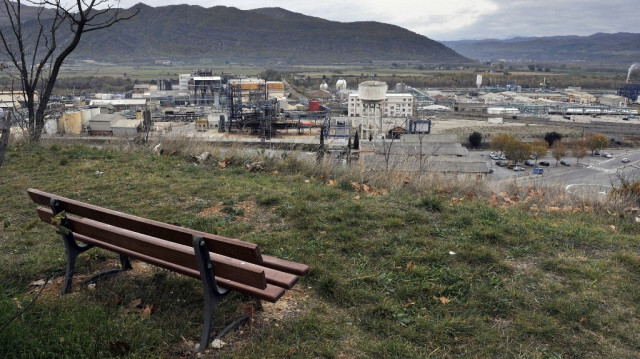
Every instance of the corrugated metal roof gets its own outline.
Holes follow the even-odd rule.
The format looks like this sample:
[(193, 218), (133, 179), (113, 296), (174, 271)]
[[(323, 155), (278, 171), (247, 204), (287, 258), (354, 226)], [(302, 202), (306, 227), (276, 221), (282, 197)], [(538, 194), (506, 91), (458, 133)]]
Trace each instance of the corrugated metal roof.
[(135, 128), (139, 126), (142, 122), (141, 120), (136, 120), (118, 119), (120, 120), (115, 120), (111, 125), (112, 128)]
[(275, 89), (284, 90), (284, 84), (281, 82), (267, 82), (267, 86), (269, 90)]
[(102, 100), (92, 100), (90, 103), (91, 106), (109, 105), (118, 106), (142, 106), (146, 105), (147, 101), (146, 99), (131, 98), (133, 99), (124, 99)]
[(387, 140), (386, 144), (382, 142), (374, 142), (373, 144), (376, 154), (382, 154), (386, 152), (390, 153), (392, 155), (433, 155), (444, 156), (448, 155), (453, 156), (468, 156), (468, 150), (459, 143), (450, 143), (426, 142), (422, 144), (422, 149), (419, 143), (403, 142)]
[(120, 120), (125, 119), (122, 115), (118, 114), (98, 114), (94, 116), (93, 116), (90, 122), (112, 122)]
[(420, 166), (419, 157), (413, 156), (390, 156), (388, 159), (381, 155), (367, 155), (363, 157), (364, 161), (364, 165), (367, 170), (383, 170), (387, 169), (397, 171), (418, 171), (422, 168), (423, 172), (438, 172), (468, 174), (478, 174), (489, 173), (489, 164), (481, 161), (459, 160), (453, 158), (447, 159), (436, 158), (430, 157), (423, 160), (422, 166)]
[(193, 77), (193, 80), (196, 81), (221, 81), (221, 77), (219, 76), (196, 76), (198, 77)]

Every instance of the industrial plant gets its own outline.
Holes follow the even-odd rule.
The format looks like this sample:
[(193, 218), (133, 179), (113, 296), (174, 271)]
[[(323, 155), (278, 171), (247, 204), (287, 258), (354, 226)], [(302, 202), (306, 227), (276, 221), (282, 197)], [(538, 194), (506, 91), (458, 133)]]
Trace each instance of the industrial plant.
[[(286, 80), (268, 81), (260, 77), (215, 73), (207, 68), (179, 74), (177, 81), (159, 77), (152, 83), (135, 85), (129, 93), (98, 93), (89, 97), (77, 98), (71, 103), (51, 102), (51, 113), (44, 129), (49, 137), (82, 138), (97, 141), (118, 138), (160, 138), (164, 136), (182, 136), (202, 141), (228, 143), (241, 143), (272, 148), (285, 146), (312, 149), (321, 144), (338, 158), (344, 158), (347, 145), (357, 137), (361, 140), (359, 149), (347, 152), (362, 166), (372, 170), (389, 167), (396, 159), (430, 154), (429, 169), (444, 172), (472, 172), (472, 176), (486, 176), (491, 168), (469, 159), (465, 146), (466, 138), (438, 131), (438, 127), (460, 119), (496, 126), (511, 124), (576, 127), (584, 131), (597, 131), (615, 137), (637, 138), (640, 133), (637, 105), (640, 84), (629, 83), (631, 67), (625, 84), (620, 85), (618, 91), (588, 92), (578, 87), (559, 89), (550, 87), (545, 78), (538, 88), (523, 88), (516, 83), (508, 83), (501, 86), (477, 74), (474, 88), (438, 89), (418, 89), (401, 82), (392, 85), (374, 78), (350, 84), (342, 77), (324, 80), (315, 88), (305, 88), (302, 92), (287, 81), (299, 81), (295, 76)], [(15, 94), (1, 93), (1, 106), (8, 110), (21, 111)], [(420, 161), (403, 162), (403, 170), (423, 170), (425, 164)]]

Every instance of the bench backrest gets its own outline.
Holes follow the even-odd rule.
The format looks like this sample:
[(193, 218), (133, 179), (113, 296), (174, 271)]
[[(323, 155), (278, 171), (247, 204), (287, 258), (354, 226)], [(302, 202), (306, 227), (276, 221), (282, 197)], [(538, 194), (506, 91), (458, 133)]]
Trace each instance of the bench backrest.
[(58, 208), (64, 210), (74, 237), (78, 240), (122, 254), (137, 258), (152, 264), (199, 279), (200, 275), (194, 256), (192, 244), (194, 234), (204, 239), (215, 269), (216, 279), (220, 284), (253, 296), (270, 301), (275, 301), (297, 282), (299, 275), (305, 275), (309, 270), (308, 266), (260, 254), (259, 248), (256, 244), (223, 237), (126, 214), (47, 193), (36, 189), (29, 189), (28, 193), (34, 202), (40, 205), (37, 209), (40, 219), (44, 222), (52, 224), (53, 213), (49, 205), (52, 198), (58, 201)]
[(36, 189), (28, 189), (28, 194), (35, 203), (48, 207), (52, 197), (58, 200), (61, 207), (66, 213), (93, 220), (139, 233), (184, 245), (191, 246), (193, 234), (207, 239), (206, 243), (209, 250), (216, 253), (260, 265), (263, 261), (257, 244), (227, 238), (177, 226), (135, 216), (47, 193)]
[(51, 198), (57, 199), (63, 209), (68, 213), (91, 219), (114, 226), (184, 245), (190, 245), (193, 234), (206, 239), (207, 248), (212, 252), (281, 271), (297, 275), (307, 275), (310, 268), (304, 264), (289, 261), (261, 254), (257, 244), (210, 234), (186, 228), (127, 214), (55, 195), (35, 189), (27, 189), (28, 194), (35, 203), (48, 207)]

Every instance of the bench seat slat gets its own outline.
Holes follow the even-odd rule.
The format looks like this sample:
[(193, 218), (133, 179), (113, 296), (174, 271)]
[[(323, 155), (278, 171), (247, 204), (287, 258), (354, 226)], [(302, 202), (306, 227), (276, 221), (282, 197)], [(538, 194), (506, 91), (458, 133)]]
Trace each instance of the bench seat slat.
[[(94, 245), (108, 250), (117, 253), (132, 257), (145, 262), (197, 279), (201, 279), (199, 271), (191, 268), (183, 267), (173, 263), (168, 262), (107, 243), (76, 233), (74, 236), (77, 240)], [(224, 278), (216, 276), (216, 281), (218, 285), (258, 298), (274, 303), (285, 293), (285, 289), (274, 285), (267, 284), (265, 289), (260, 289), (253, 287)]]
[(35, 189), (27, 189), (28, 194), (34, 202), (43, 206), (48, 206), (51, 198), (56, 198), (67, 213), (94, 220), (154, 237), (188, 246), (192, 246), (192, 236), (196, 235), (208, 239), (207, 244), (209, 251), (260, 265), (263, 261), (257, 244), (223, 237), (178, 226), (168, 224), (88, 204), (63, 197), (57, 196)]
[(309, 266), (304, 264), (289, 261), (266, 255), (262, 255), (263, 262), (262, 265), (266, 267), (275, 269), (281, 271), (301, 276), (309, 274)]

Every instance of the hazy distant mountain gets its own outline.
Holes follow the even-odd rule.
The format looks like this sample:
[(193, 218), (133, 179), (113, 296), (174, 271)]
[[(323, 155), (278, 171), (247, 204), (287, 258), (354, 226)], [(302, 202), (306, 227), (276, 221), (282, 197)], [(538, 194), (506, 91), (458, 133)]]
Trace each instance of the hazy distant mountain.
[(132, 8), (140, 8), (140, 13), (132, 19), (118, 24), (110, 29), (86, 34), (73, 56), (112, 61), (133, 61), (159, 59), (186, 60), (208, 59), (262, 63), (281, 61), (291, 63), (320, 63), (386, 61), (418, 61), (426, 63), (466, 63), (470, 61), (442, 44), (426, 37), (396, 26), (375, 22), (362, 22), (342, 23), (296, 13), (279, 8), (265, 8), (246, 11), (231, 7), (218, 6), (210, 8), (186, 5), (167, 6), (154, 8), (140, 3)]
[(443, 43), (466, 57), (482, 61), (505, 59), (513, 61), (553, 62), (582, 62), (598, 64), (629, 64), (640, 61), (640, 34), (632, 33), (618, 33), (612, 34), (598, 33), (590, 36), (525, 37), (503, 40), (475, 40), (449, 41)]
[[(31, 6), (22, 4), (20, 8), (21, 17), (23, 22), (27, 22), (31, 20), (38, 20), (38, 15), (40, 12), (40, 18), (45, 19), (48, 17), (53, 16), (53, 10), (49, 8), (42, 9), (36, 6)], [(0, 6), (0, 27), (10, 23), (9, 18), (6, 14), (6, 10), (3, 2)], [(9, 2), (10, 9), (15, 9), (17, 12), (17, 3)]]

